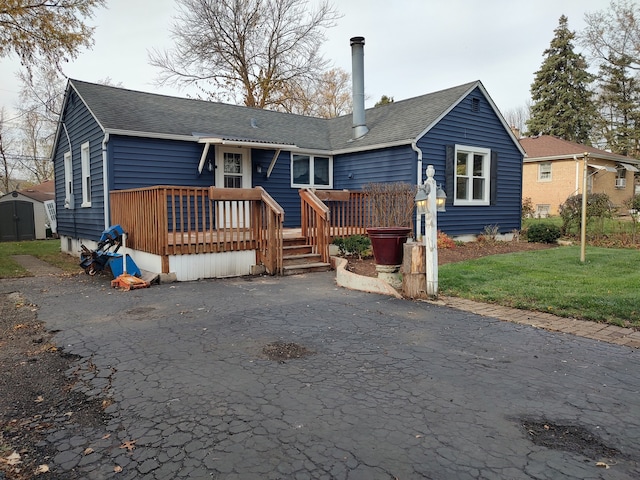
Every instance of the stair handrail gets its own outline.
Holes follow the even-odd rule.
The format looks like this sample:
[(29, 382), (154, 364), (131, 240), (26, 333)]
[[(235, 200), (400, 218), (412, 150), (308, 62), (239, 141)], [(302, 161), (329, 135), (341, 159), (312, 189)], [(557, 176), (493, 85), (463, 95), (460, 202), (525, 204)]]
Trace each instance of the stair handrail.
[(265, 267), (269, 273), (283, 275), (283, 259), (284, 255), (283, 234), (284, 216), (285, 214), (284, 209), (269, 194), (261, 185), (254, 188), (261, 193), (261, 203), (266, 207), (267, 221), (267, 241), (266, 250), (262, 248), (261, 253)]
[(301, 199), (301, 231), (302, 235), (312, 247), (314, 253), (320, 254), (322, 263), (329, 263), (330, 225), (330, 210), (328, 206), (321, 201), (312, 189), (305, 188), (298, 191)]

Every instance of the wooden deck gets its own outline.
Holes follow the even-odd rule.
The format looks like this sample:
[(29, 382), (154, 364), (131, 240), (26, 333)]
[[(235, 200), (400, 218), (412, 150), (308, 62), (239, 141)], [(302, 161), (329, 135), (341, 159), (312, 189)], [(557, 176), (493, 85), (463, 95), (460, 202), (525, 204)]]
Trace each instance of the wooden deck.
[(362, 192), (300, 190), (302, 225), (298, 228), (283, 229), (285, 211), (261, 187), (242, 189), (157, 186), (147, 188), (110, 192), (112, 224), (120, 224), (127, 233), (127, 247), (162, 257), (162, 273), (169, 273), (169, 256), (231, 252), (256, 251), (256, 264), (264, 265), (269, 274), (283, 274), (283, 243), (285, 239), (303, 238), (315, 254), (320, 255), (322, 262), (329, 262), (329, 245), (334, 237), (365, 233), (369, 218), (367, 203)]

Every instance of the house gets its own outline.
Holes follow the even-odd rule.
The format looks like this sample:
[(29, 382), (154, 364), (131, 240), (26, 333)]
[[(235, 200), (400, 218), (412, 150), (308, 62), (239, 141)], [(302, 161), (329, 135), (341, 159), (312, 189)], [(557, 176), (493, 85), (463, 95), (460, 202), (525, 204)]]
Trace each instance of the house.
[(55, 198), (53, 181), (49, 180), (37, 185), (21, 190), (16, 190), (0, 197), (0, 241), (16, 241), (40, 239), (47, 239), (47, 233), (48, 221), (45, 209), (45, 202)]
[[(326, 263), (330, 235), (364, 232), (366, 211), (358, 195), (363, 185), (372, 182), (424, 182), (427, 164), (435, 166), (435, 179), (447, 193), (446, 212), (439, 215), (439, 228), (451, 236), (477, 235), (488, 225), (498, 225), (503, 234), (520, 228), (522, 159), (524, 152), (479, 80), (429, 94), (365, 110), (363, 77), (354, 73), (354, 114), (328, 120), (212, 102), (166, 96), (72, 80), (68, 83), (52, 154), (56, 180), (57, 226), (64, 252), (78, 252), (81, 244), (93, 246), (107, 227), (119, 222), (129, 234), (127, 246), (134, 249), (136, 262), (144, 269), (157, 272), (177, 272), (178, 279), (243, 275), (255, 270), (256, 265), (264, 264), (268, 272), (277, 273), (283, 264), (280, 233), (266, 233), (267, 227), (281, 221), (284, 228), (300, 228), (304, 236), (316, 235), (309, 242)], [(355, 53), (365, 42), (358, 36), (352, 42)]]
[(559, 207), (568, 197), (582, 193), (585, 158), (586, 153), (587, 177), (587, 192), (592, 193), (606, 193), (615, 207), (621, 207), (624, 201), (640, 191), (640, 161), (632, 158), (572, 142), (552, 136), (543, 135), (537, 137), (521, 138), (520, 143), (526, 154), (523, 167), (523, 198), (531, 198), (537, 216), (559, 215)]

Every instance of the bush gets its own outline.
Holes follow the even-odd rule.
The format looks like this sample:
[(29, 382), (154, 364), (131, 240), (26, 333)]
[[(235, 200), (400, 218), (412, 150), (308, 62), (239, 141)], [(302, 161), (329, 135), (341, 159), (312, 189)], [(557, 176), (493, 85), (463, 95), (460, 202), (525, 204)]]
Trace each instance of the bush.
[(529, 242), (538, 243), (555, 243), (560, 238), (561, 234), (560, 227), (549, 223), (536, 223), (529, 226), (527, 230), (527, 238)]
[(361, 235), (352, 235), (348, 237), (335, 237), (332, 243), (337, 246), (341, 255), (357, 255), (361, 259), (366, 251), (371, 247), (371, 241), (367, 236)]
[(445, 233), (439, 230), (438, 229), (437, 236), (437, 249), (450, 249), (456, 247), (456, 242), (450, 237)]
[(522, 207), (521, 214), (523, 219), (526, 218), (530, 218), (534, 216), (535, 211), (531, 197), (527, 197), (522, 199)]
[[(570, 197), (560, 206), (560, 215), (563, 221), (561, 230), (564, 235), (569, 235), (574, 224), (579, 232), (581, 224), (582, 206), (582, 195), (578, 194)], [(601, 227), (605, 218), (612, 218), (612, 210), (611, 203), (607, 194), (603, 193), (587, 194), (587, 209), (586, 213), (587, 221), (587, 225), (593, 218), (598, 219)]]

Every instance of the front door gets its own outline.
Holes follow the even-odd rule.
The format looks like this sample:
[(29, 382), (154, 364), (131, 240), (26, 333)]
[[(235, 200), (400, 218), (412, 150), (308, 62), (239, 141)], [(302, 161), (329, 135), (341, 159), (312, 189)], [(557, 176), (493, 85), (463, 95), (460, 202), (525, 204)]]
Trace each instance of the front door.
[[(216, 186), (223, 188), (251, 188), (251, 162), (249, 150), (241, 148), (220, 147), (216, 154), (216, 176), (215, 180)], [(249, 202), (226, 201), (218, 203), (218, 228), (237, 228), (244, 228), (249, 226), (250, 208)], [(224, 218), (224, 224), (220, 223)]]

